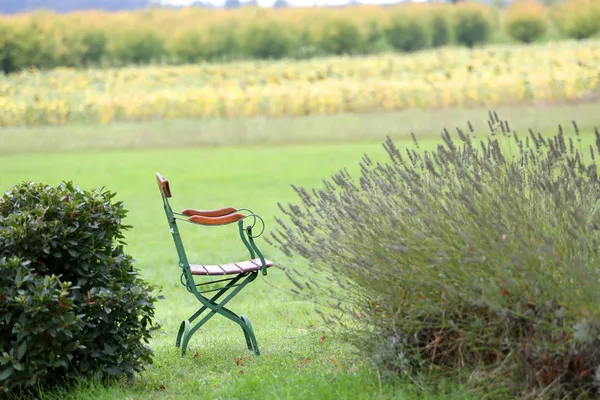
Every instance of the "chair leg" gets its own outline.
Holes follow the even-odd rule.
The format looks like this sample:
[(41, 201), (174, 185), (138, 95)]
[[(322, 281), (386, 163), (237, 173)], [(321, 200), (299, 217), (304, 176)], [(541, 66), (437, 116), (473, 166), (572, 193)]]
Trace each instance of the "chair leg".
[[(253, 344), (249, 334), (248, 335), (247, 329), (243, 329), (245, 328), (240, 324), (241, 327), (245, 338), (248, 349), (248, 350), (253, 351)], [(244, 317), (243, 315), (242, 318)]]
[[(182, 322), (176, 339), (176, 348), (179, 348), (181, 343), (182, 338), (185, 334), (186, 330), (189, 330), (190, 324), (208, 308), (206, 305), (204, 305), (190, 317)], [(216, 305), (215, 301), (230, 289), (232, 285), (236, 283), (240, 278), (235, 279), (222, 289), (217, 292), (210, 300), (206, 300)]]
[(190, 325), (190, 320), (183, 320), (181, 324), (177, 335), (176, 342), (176, 348), (179, 348), (181, 343), (182, 337), (185, 336), (186, 332), (189, 331)]
[(254, 351), (256, 355), (260, 355), (257, 343), (251, 323), (247, 316), (238, 317), (237, 315), (227, 308), (223, 307), (221, 302), (218, 310), (212, 310), (193, 327), (191, 329), (188, 320), (184, 321), (182, 325), (186, 324), (183, 331), (183, 342), (181, 345), (182, 356), (185, 356), (189, 341), (195, 332), (210, 319), (217, 314), (222, 315), (231, 320), (239, 324), (244, 334), (249, 351)]
[(187, 330), (183, 336), (183, 342), (181, 345), (181, 350), (182, 356), (185, 356), (188, 346), (189, 341), (194, 333), (211, 318), (215, 315), (215, 311), (212, 311), (207, 315), (193, 327), (191, 329)]
[[(249, 350), (254, 351), (258, 356), (260, 354), (251, 323), (247, 316), (239, 316), (229, 309), (225, 308), (225, 304), (227, 303), (236, 295), (250, 282), (256, 278), (256, 274), (252, 274), (239, 285), (220, 303), (216, 303), (217, 299), (226, 292), (234, 287), (235, 284), (242, 276), (229, 282), (227, 286), (223, 287), (216, 295), (209, 299), (196, 292), (196, 296), (200, 302), (204, 304), (190, 319), (183, 321), (179, 330), (176, 341), (176, 347), (181, 347), (181, 355), (185, 356), (189, 342), (194, 333), (211, 318), (217, 313), (236, 323), (242, 328), (246, 341)], [(190, 328), (190, 323), (210, 308), (209, 313), (202, 318), (197, 324)]]
[(246, 315), (242, 315), (241, 318), (242, 322), (246, 325), (247, 329), (244, 329), (244, 325), (240, 324), (245, 335), (249, 350), (254, 351), (256, 355), (260, 355), (260, 353), (255, 336), (251, 323), (249, 319)]

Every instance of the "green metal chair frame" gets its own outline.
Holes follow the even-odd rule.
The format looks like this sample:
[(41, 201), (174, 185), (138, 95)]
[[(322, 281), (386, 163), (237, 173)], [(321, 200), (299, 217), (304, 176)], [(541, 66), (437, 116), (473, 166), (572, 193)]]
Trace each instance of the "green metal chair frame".
[[(181, 348), (181, 355), (185, 356), (190, 339), (194, 333), (214, 316), (218, 314), (238, 324), (242, 329), (248, 349), (260, 356), (260, 353), (253, 329), (249, 319), (245, 314), (240, 316), (224, 306), (231, 300), (245, 287), (257, 278), (259, 271), (267, 276), (267, 269), (274, 264), (263, 257), (254, 240), (264, 232), (265, 225), (261, 217), (255, 214), (250, 209), (238, 209), (231, 207), (225, 207), (215, 210), (204, 210), (186, 209), (180, 213), (172, 211), (168, 198), (172, 198), (169, 182), (157, 172), (156, 177), (170, 229), (178, 255), (181, 271), (180, 282), (202, 305), (193, 315), (181, 323), (176, 340), (176, 347)], [(178, 220), (194, 224), (209, 226), (215, 226), (226, 225), (237, 222), (240, 238), (250, 254), (250, 260), (222, 265), (198, 265), (189, 263), (177, 225)], [(229, 275), (229, 277), (196, 284), (193, 276), (218, 276)], [(207, 285), (219, 283), (223, 285), (214, 289), (201, 290)], [(253, 229), (259, 221), (262, 226), (261, 232), (255, 235)], [(205, 293), (217, 292), (211, 297), (206, 297)], [(193, 325), (191, 324), (204, 314), (203, 318)], [(245, 227), (244, 222), (249, 220), (253, 221)], [(225, 298), (218, 302), (226, 293), (232, 290)]]

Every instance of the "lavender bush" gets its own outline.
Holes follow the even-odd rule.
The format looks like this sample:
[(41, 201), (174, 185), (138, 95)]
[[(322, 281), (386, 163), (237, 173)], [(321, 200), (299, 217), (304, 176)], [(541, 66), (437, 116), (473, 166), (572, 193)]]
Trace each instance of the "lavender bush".
[(376, 164), (365, 154), (358, 181), (344, 170), (324, 182), (324, 188), (309, 190), (295, 186), (300, 204), (280, 206), (284, 215), (269, 239), (291, 259), (286, 271), (298, 295), (316, 302), (323, 317), (385, 371), (421, 377), (432, 372), (466, 377), (475, 391), (498, 398), (568, 398), (596, 396), (600, 374), (600, 301), (599, 262), (600, 192), (595, 155), (600, 149), (600, 135), (596, 129), (594, 146), (585, 147), (575, 123), (573, 133), (560, 132), (548, 138), (532, 131), (521, 137), (491, 112), (487, 138), (477, 141), (470, 123), (468, 132), (457, 129), (459, 141), (444, 130), (441, 144), (433, 151), (421, 150), (418, 142), (402, 151), (389, 139), (383, 144), (390, 161)]

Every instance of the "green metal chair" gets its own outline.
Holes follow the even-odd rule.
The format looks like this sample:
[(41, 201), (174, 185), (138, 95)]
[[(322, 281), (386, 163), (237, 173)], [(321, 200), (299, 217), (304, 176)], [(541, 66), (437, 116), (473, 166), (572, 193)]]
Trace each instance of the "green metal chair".
[[(239, 316), (224, 306), (247, 285), (256, 279), (260, 270), (263, 275), (267, 275), (267, 269), (274, 264), (266, 259), (258, 249), (254, 240), (264, 232), (264, 222), (261, 217), (246, 209), (237, 209), (230, 207), (206, 211), (190, 209), (186, 209), (179, 213), (172, 210), (168, 199), (172, 197), (168, 181), (157, 172), (156, 177), (160, 191), (166, 215), (178, 255), (181, 272), (180, 281), (184, 287), (198, 299), (202, 306), (189, 318), (182, 322), (176, 338), (176, 347), (181, 348), (181, 355), (185, 355), (189, 341), (193, 334), (212, 317), (218, 314), (238, 324), (241, 328), (245, 337), (248, 349), (260, 356), (259, 350), (252, 326), (247, 316), (243, 315)], [(250, 260), (219, 265), (202, 265), (189, 263), (177, 225), (178, 220), (194, 224), (209, 226), (217, 226), (230, 224), (237, 222), (240, 238), (250, 254)], [(196, 284), (194, 277), (223, 276), (229, 277)], [(262, 226), (261, 232), (253, 235), (253, 229), (259, 221)], [(212, 284), (219, 284), (219, 288), (201, 290)], [(203, 295), (211, 292), (217, 292), (209, 298)], [(225, 298), (218, 302), (229, 290), (233, 290)], [(203, 318), (193, 325), (191, 324), (204, 314)], [(244, 221), (251, 221), (246, 226)]]

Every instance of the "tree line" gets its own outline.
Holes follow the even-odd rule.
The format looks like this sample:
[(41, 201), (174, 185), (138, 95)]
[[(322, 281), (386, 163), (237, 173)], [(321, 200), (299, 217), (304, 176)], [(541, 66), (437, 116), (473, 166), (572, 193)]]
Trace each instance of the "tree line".
[(76, 10), (91, 10), (96, 9), (108, 11), (125, 11), (139, 9), (149, 6), (150, 0), (23, 0), (19, 1), (11, 0), (0, 0), (0, 13), (5, 14), (12, 14), (32, 11), (39, 9), (45, 9), (60, 12), (68, 12)]

